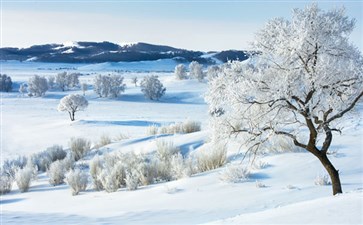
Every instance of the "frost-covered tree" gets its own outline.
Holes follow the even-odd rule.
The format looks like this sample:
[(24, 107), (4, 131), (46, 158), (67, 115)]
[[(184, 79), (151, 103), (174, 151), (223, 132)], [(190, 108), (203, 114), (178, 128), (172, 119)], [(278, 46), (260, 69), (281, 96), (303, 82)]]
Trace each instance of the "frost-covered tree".
[(295, 9), (291, 20), (280, 18), (274, 19), (268, 22), (263, 29), (258, 32), (253, 47), (261, 53), (255, 56), (254, 63), (247, 64), (238, 62), (229, 63), (223, 70), (223, 76), (218, 76), (210, 82), (209, 90), (206, 99), (209, 104), (216, 138), (220, 138), (233, 135), (242, 138), (250, 152), (255, 153), (264, 148), (268, 148), (269, 141), (278, 136), (282, 136), (290, 140), (297, 146), (313, 154), (321, 163), (328, 173), (332, 182), (333, 194), (342, 193), (342, 189), (338, 170), (333, 165), (327, 155), (335, 132), (342, 133), (339, 125), (353, 110), (363, 95), (363, 57), (356, 47), (348, 42), (348, 38), (354, 27), (355, 21), (345, 16), (343, 9), (325, 12), (321, 10), (314, 4), (302, 10)]
[(21, 93), (22, 95), (23, 96), (27, 93), (27, 89), (28, 87), (26, 83), (22, 83), (19, 88), (20, 95)]
[(88, 104), (88, 102), (84, 96), (77, 94), (71, 94), (62, 98), (58, 106), (58, 111), (67, 111), (69, 114), (71, 121), (74, 121), (75, 119), (75, 112), (83, 110), (87, 108)]
[(55, 80), (56, 85), (63, 91), (65, 91), (69, 89), (70, 88), (74, 88), (78, 86), (79, 84), (79, 73), (71, 73), (63, 72), (56, 75)]
[(209, 66), (207, 70), (207, 76), (209, 80), (210, 80), (218, 76), (218, 75), (221, 71), (221, 68), (220, 67), (216, 65), (211, 65), (213, 66)]
[(48, 79), (48, 83), (49, 89), (53, 89), (55, 85), (55, 76), (49, 76)]
[(56, 85), (63, 91), (65, 91), (67, 88), (68, 83), (67, 74), (66, 72), (61, 72), (63, 73), (58, 73), (55, 78)]
[(204, 78), (204, 74), (202, 70), (202, 65), (200, 64), (196, 61), (192, 61), (189, 65), (190, 75), (191, 78), (198, 79), (198, 81), (202, 81)]
[(79, 80), (79, 76), (82, 74), (78, 73), (69, 73), (67, 74), (68, 84), (68, 88), (74, 88), (78, 87), (80, 83)]
[(47, 80), (45, 77), (41, 77), (37, 75), (35, 75), (30, 78), (29, 77), (28, 86), (28, 91), (30, 96), (35, 96), (37, 97), (44, 96), (44, 95), (48, 89), (49, 89)]
[(141, 90), (146, 98), (150, 99), (151, 100), (158, 100), (165, 94), (166, 88), (163, 87), (163, 85), (158, 78), (158, 76), (154, 75), (150, 75), (152, 76), (147, 76), (142, 80), (140, 84)]
[(94, 79), (94, 90), (99, 96), (100, 97), (112, 97), (117, 98), (121, 93), (125, 91), (125, 89), (126, 85), (122, 83), (124, 78), (120, 75), (97, 75)]
[(176, 79), (181, 80), (186, 79), (187, 77), (186, 68), (184, 64), (178, 64), (175, 68), (174, 72)]
[(10, 76), (8, 76), (4, 74), (0, 75), (0, 91), (9, 92), (12, 90), (12, 84), (13, 84)]
[(82, 82), (81, 87), (83, 94), (84, 97), (85, 95), (85, 94), (88, 89), (88, 84), (87, 83), (83, 83)]

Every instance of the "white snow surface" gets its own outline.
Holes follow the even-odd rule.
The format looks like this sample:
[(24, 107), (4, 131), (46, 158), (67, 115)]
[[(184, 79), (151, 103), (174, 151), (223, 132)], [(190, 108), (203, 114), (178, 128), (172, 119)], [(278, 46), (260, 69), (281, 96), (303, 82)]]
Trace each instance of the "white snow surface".
[[(220, 179), (222, 168), (198, 174), (175, 181), (144, 186), (135, 191), (121, 190), (111, 193), (93, 191), (91, 183), (86, 191), (77, 196), (72, 196), (68, 185), (50, 186), (46, 173), (39, 174), (38, 179), (32, 183), (29, 192), (20, 193), (15, 183), (11, 193), (1, 196), (1, 224), (363, 224), (363, 106), (360, 102), (357, 112), (359, 116), (359, 120), (350, 120), (344, 124), (343, 135), (335, 135), (331, 149), (338, 151), (329, 157), (340, 173), (344, 193), (333, 197), (331, 186), (316, 186), (313, 181), (318, 174), (325, 174), (324, 169), (312, 154), (304, 152), (259, 155), (257, 160), (267, 163), (267, 167), (260, 169), (253, 169), (248, 181), (237, 183), (224, 183)], [(102, 134), (107, 134), (112, 138), (121, 133), (129, 136), (129, 139), (118, 141), (113, 140), (111, 144), (103, 147), (99, 151), (110, 152), (115, 151), (145, 153), (155, 151), (157, 139), (170, 140), (183, 151), (197, 151), (209, 139), (207, 106), (202, 98), (208, 84), (194, 80), (176, 81), (172, 72), (146, 72), (133, 71), (123, 73), (127, 87), (125, 92), (117, 99), (99, 98), (90, 89), (85, 93), (90, 106), (85, 111), (76, 113), (76, 121), (70, 122), (67, 114), (56, 110), (61, 97), (71, 93), (83, 94), (79, 89), (64, 92), (58, 91), (50, 91), (42, 98), (31, 98), (22, 96), (15, 91), (11, 93), (1, 93), (1, 160), (38, 152), (58, 143), (68, 149), (68, 142), (71, 137), (85, 137), (96, 143)], [(27, 81), (30, 76), (36, 74), (47, 76), (56, 74), (66, 69), (83, 73), (80, 80), (91, 85), (95, 73), (93, 69), (99, 65), (71, 64), (54, 64), (5, 62), (1, 72), (11, 76), (15, 86)], [(154, 124), (161, 125), (184, 121), (188, 119), (202, 122), (202, 131), (188, 134), (150, 136), (146, 134), (147, 127)], [(144, 75), (157, 74), (167, 90), (166, 95), (157, 102), (145, 100), (139, 88), (130, 82), (135, 75), (141, 80)], [(242, 149), (237, 145), (230, 145), (228, 153), (229, 164), (250, 165), (249, 159), (241, 160)], [(110, 64), (102, 64), (97, 73), (111, 74), (115, 68)], [(264, 184), (263, 188), (256, 188), (256, 180)]]

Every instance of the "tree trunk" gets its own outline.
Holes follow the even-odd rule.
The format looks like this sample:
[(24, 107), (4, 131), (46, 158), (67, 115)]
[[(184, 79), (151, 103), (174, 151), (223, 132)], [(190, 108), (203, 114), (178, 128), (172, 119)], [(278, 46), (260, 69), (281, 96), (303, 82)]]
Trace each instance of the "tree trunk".
[(70, 116), (71, 121), (74, 121), (74, 112), (68, 112), (69, 114), (69, 118)]
[(339, 171), (335, 169), (335, 168), (332, 164), (328, 158), (326, 154), (322, 153), (318, 158), (328, 173), (330, 177), (332, 183), (333, 195), (335, 195), (339, 193), (342, 193), (342, 189), (339, 175)]

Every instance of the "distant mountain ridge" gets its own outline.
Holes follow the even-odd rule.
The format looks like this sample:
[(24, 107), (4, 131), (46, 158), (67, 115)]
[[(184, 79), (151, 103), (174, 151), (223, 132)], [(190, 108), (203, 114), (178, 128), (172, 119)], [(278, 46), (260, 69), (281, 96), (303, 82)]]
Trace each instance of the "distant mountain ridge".
[[(172, 59), (181, 63), (186, 62), (197, 61), (204, 64), (214, 64), (231, 60), (240, 60), (242, 61), (248, 58), (248, 52), (244, 51), (230, 50), (210, 53), (208, 54), (204, 52), (188, 50), (161, 45), (157, 45), (145, 43), (117, 44), (105, 41), (103, 42), (89, 42), (83, 41), (81, 42), (69, 42), (61, 44), (54, 44), (34, 45), (28, 48), (0, 48), (0, 60), (10, 60), (27, 61), (46, 62), (69, 63), (92, 63), (115, 62), (125, 62), (146, 61), (164, 59)], [(206, 57), (207, 55), (211, 57)]]

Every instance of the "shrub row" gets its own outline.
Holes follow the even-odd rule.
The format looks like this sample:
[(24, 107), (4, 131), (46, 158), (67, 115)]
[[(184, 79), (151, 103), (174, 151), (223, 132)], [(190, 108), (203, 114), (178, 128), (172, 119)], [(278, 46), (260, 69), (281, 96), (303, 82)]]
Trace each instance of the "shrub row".
[(147, 131), (147, 135), (167, 134), (187, 133), (191, 133), (200, 131), (201, 130), (201, 126), (200, 122), (189, 120), (187, 120), (187, 121), (179, 123), (176, 123), (164, 126), (159, 127), (155, 125), (148, 127)]

